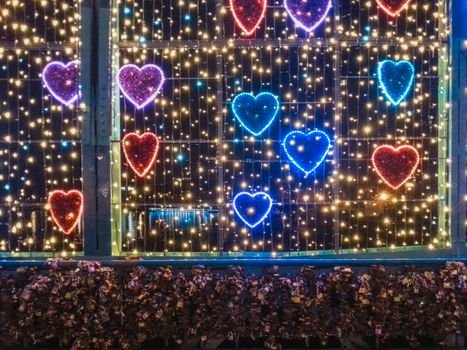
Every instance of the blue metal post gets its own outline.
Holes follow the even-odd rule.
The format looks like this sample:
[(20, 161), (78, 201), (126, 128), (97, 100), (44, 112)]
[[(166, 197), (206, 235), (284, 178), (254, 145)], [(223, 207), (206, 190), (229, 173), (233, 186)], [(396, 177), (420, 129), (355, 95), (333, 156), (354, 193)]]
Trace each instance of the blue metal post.
[(84, 244), (84, 254), (88, 256), (111, 256), (110, 187), (110, 136), (111, 130), (110, 115), (111, 85), (109, 39), (110, 18), (109, 13), (110, 0), (83, 0), (81, 8), (82, 25), (81, 46), (81, 74), (83, 113), (82, 136), (82, 167), (84, 206), (83, 216), (84, 226), (83, 238)]

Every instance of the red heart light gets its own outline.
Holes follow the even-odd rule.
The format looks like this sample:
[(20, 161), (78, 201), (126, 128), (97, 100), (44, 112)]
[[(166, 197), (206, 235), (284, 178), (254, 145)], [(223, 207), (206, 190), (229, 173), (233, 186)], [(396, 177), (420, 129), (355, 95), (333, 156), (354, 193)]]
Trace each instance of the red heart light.
[(377, 3), (380, 7), (382, 9), (388, 14), (393, 17), (400, 13), (408, 4), (411, 0), (376, 0)]
[(397, 189), (403, 185), (414, 174), (419, 162), (419, 155), (417, 151), (414, 147), (407, 145), (400, 146), (396, 148), (390, 145), (381, 145), (374, 150), (372, 157), (372, 162), (375, 169), (378, 174), (385, 183), (393, 189)]
[(141, 135), (141, 136), (135, 133), (130, 133), (125, 136), (122, 141), (123, 149), (126, 158), (133, 171), (140, 177), (144, 177), (150, 170), (153, 166), (156, 159), (159, 146), (159, 141), (154, 133), (147, 132)]
[(237, 24), (247, 36), (253, 34), (259, 26), (264, 18), (266, 12), (267, 4), (267, 0), (230, 0), (230, 4), (233, 16)]
[(81, 216), (83, 208), (83, 196), (81, 192), (77, 190), (71, 190), (67, 192), (56, 190), (49, 194), (48, 202), (51, 214), (53, 220), (60, 230), (66, 234), (70, 234), (77, 225)]

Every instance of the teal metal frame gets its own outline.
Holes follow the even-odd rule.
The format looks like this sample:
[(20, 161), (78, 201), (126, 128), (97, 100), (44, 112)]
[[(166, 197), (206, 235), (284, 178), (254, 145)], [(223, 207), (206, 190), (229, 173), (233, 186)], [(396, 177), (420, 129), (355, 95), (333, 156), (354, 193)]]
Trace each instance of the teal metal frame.
[(457, 256), (466, 256), (466, 233), (467, 227), (466, 214), (467, 188), (466, 179), (467, 175), (466, 170), (466, 148), (467, 132), (466, 128), (467, 112), (467, 22), (465, 18), (467, 14), (467, 0), (451, 0), (449, 16), (451, 21), (451, 35), (450, 46), (451, 68), (451, 78), (450, 93), (451, 111), (449, 121), (450, 140), (449, 145), (450, 170), (449, 177), (451, 188), (449, 195), (449, 205), (451, 217), (451, 238), (453, 253)]
[[(431, 266), (440, 266), (452, 261), (467, 263), (467, 258), (367, 258), (342, 258), (319, 259), (297, 259), (293, 258), (277, 259), (230, 258), (214, 259), (169, 259), (147, 260), (134, 260), (130, 261), (114, 259), (100, 259), (99, 261), (102, 265), (120, 267), (143, 266), (147, 267), (170, 266), (181, 268), (188, 267), (195, 265), (203, 265), (218, 268), (226, 268), (230, 266), (238, 266), (260, 268), (269, 268), (271, 265), (285, 267), (313, 266), (323, 268), (327, 268), (335, 266), (345, 266), (366, 267), (374, 265), (379, 265), (397, 267), (401, 267), (410, 265)], [(32, 267), (47, 268), (50, 264), (43, 260), (38, 259), (36, 260), (6, 260), (0, 261), (0, 265), (6, 268), (13, 268), (25, 266)], [(76, 261), (61, 261), (58, 263), (60, 267), (74, 267), (80, 262)]]

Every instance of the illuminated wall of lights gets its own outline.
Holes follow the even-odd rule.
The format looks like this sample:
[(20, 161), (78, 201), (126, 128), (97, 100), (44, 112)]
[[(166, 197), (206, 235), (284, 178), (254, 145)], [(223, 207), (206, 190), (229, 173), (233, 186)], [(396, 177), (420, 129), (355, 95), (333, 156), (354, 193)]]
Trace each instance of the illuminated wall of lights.
[[(39, 251), (60, 255), (69, 255), (82, 250), (82, 236), (80, 220), (80, 197), (75, 198), (71, 215), (62, 212), (64, 201), (55, 190), (81, 190), (80, 114), (77, 90), (79, 74), (78, 48), (80, 19), (78, 1), (68, 0), (35, 0), (29, 1), (7, 0), (0, 3), (0, 163), (0, 253), (19, 255)], [(64, 84), (60, 86), (60, 78)]]
[[(145, 253), (224, 253), (265, 252), (277, 254), (342, 249), (364, 251), (374, 248), (395, 249), (423, 245), (432, 249), (449, 246), (446, 169), (447, 109), (447, 21), (445, 0), (408, 0), (400, 8), (385, 0), (354, 1), (316, 0), (305, 3), (294, 0), (258, 2), (256, 7), (243, 0), (222, 1), (210, 0), (121, 0), (114, 3), (119, 20), (112, 37), (117, 39), (115, 74), (125, 72), (125, 81), (120, 84), (118, 104), (122, 151), (121, 182), (123, 250)], [(81, 209), (77, 194), (63, 197), (53, 209), (49, 197), (58, 190), (81, 190), (80, 119), (80, 96), (73, 93), (74, 70), (79, 68), (79, 1), (32, 0), (28, 3), (17, 0), (5, 0), (0, 7), (0, 252), (20, 254), (36, 251), (71, 254), (82, 249), (81, 223), (75, 220)], [(236, 110), (233, 101), (244, 92), (252, 95)], [(386, 175), (392, 164), (402, 165), (399, 176)], [(234, 207), (237, 194), (253, 202)], [(65, 86), (56, 88), (57, 71), (65, 77)], [(385, 144), (386, 154), (374, 158), (375, 151)], [(397, 152), (402, 145), (411, 146), (409, 153)], [(43, 71), (53, 61), (52, 70), (43, 76)], [(128, 145), (123, 140), (126, 135), (132, 135)], [(57, 219), (64, 208), (69, 210)]]
[[(136, 176), (127, 162), (122, 161), (123, 249), (138, 252), (216, 252), (222, 249), (225, 253), (262, 252), (277, 254), (300, 251), (311, 255), (317, 251), (337, 248), (363, 252), (373, 248), (395, 249), (423, 245), (431, 249), (449, 245), (445, 178), (447, 98), (447, 19), (444, 1), (407, 1), (399, 7), (388, 1), (311, 1), (304, 4), (294, 1), (269, 1), (263, 14), (264, 2), (226, 1), (216, 11), (216, 1), (136, 1), (122, 0), (118, 8), (120, 21), (118, 32), (120, 56), (119, 66), (155, 64), (161, 67), (166, 79), (159, 96), (143, 110), (137, 110), (121, 95), (120, 102), (122, 134), (150, 132), (156, 133), (161, 145), (154, 169), (143, 179)], [(273, 100), (255, 103), (255, 98), (264, 93), (273, 95), (279, 103), (279, 112), (274, 113)], [(251, 196), (251, 206), (235, 210), (235, 197), (241, 193), (244, 200)], [(383, 156), (372, 162), (373, 152), (381, 145), (388, 145)], [(254, 198), (261, 191), (272, 199), (271, 207)], [(397, 175), (386, 174), (393, 164), (401, 165)], [(404, 145), (410, 146), (411, 154), (393, 151)], [(195, 216), (208, 213), (212, 220), (194, 220)], [(154, 215), (159, 210), (170, 210), (170, 215)], [(286, 135), (299, 135), (297, 139), (289, 140)], [(286, 150), (285, 139), (292, 142)]]

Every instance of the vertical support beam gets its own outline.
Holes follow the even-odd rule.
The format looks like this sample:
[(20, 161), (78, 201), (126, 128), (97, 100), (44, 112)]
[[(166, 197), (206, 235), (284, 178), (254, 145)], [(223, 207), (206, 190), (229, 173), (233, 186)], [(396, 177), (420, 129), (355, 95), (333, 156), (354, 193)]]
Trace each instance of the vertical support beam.
[[(333, 165), (334, 179), (332, 186), (333, 192), (333, 202), (335, 203), (336, 209), (334, 214), (333, 229), (333, 249), (337, 254), (341, 248), (340, 225), (340, 186), (338, 173), (340, 164), (339, 157), (340, 150), (339, 146), (341, 115), (341, 91), (340, 87), (341, 81), (341, 63), (340, 34), (336, 33), (338, 37), (334, 47), (335, 53), (334, 66), (335, 70), (334, 75), (334, 132), (333, 155)], [(339, 0), (333, 0), (334, 28), (337, 28), (340, 21)]]
[(453, 253), (457, 256), (464, 254), (466, 250), (466, 229), (465, 225), (466, 205), (464, 196), (466, 192), (466, 154), (465, 147), (467, 107), (467, 66), (467, 22), (465, 18), (467, 14), (467, 0), (451, 0), (450, 6), (451, 30), (451, 87), (450, 91), (451, 105), (451, 115), (449, 123), (449, 130), (450, 134), (449, 145), (450, 170), (449, 177), (450, 182), (449, 205), (451, 216), (451, 229)]
[(447, 107), (448, 91), (448, 85), (449, 81), (448, 76), (448, 49), (444, 44), (438, 48), (438, 73), (439, 77), (438, 86), (438, 190), (437, 223), (437, 236), (442, 248), (446, 248), (447, 243), (450, 239), (447, 228), (448, 218), (446, 210), (447, 206), (447, 192), (448, 194), (447, 183), (448, 178), (446, 173), (447, 167), (448, 147), (447, 143), (448, 141), (447, 132), (448, 128), (449, 112)]
[(111, 78), (109, 40), (110, 15), (109, 10), (110, 0), (84, 0), (82, 6), (82, 42), (81, 51), (82, 65), (81, 69), (82, 79), (82, 101), (85, 105), (84, 110), (84, 119), (82, 129), (82, 164), (83, 168), (84, 222), (84, 253), (88, 256), (111, 256), (110, 192), (110, 104)]
[(98, 0), (98, 5), (96, 9), (98, 21), (98, 32), (97, 39), (98, 59), (94, 65), (98, 67), (97, 76), (98, 76), (97, 87), (96, 126), (97, 142), (97, 191), (96, 196), (98, 205), (97, 208), (97, 226), (99, 241), (99, 254), (105, 256), (110, 256), (112, 243), (111, 236), (111, 195), (110, 184), (111, 176), (110, 172), (111, 166), (111, 151), (110, 146), (111, 124), (112, 80), (112, 75), (110, 43), (110, 21), (111, 17), (110, 0)]
[(83, 121), (81, 127), (81, 135), (82, 147), (81, 151), (82, 157), (83, 197), (84, 197), (83, 214), (83, 229), (84, 255), (94, 256), (98, 255), (98, 238), (96, 222), (97, 202), (95, 197), (97, 180), (97, 170), (95, 162), (96, 156), (96, 151), (95, 146), (96, 140), (94, 115), (96, 95), (92, 64), (97, 59), (93, 41), (93, 35), (96, 30), (96, 22), (94, 16), (94, 0), (83, 0), (81, 7), (81, 15), (82, 23), (80, 52), (81, 68), (81, 107), (83, 115)]
[[(120, 140), (121, 136), (120, 117), (120, 105), (119, 90), (114, 78), (112, 80), (111, 119), (112, 123), (111, 144), (111, 218), (112, 227), (111, 229), (112, 235), (112, 255), (117, 256), (121, 254), (122, 250), (122, 213), (121, 190), (121, 151)], [(111, 8), (112, 13), (111, 22), (111, 52), (112, 62), (111, 67), (112, 77), (116, 76), (119, 66), (119, 16), (118, 7), (119, 1), (113, 0)]]
[[(442, 249), (450, 246), (451, 240), (448, 227), (449, 223), (449, 216), (447, 212), (448, 179), (447, 168), (448, 164), (447, 160), (448, 156), (448, 133), (449, 109), (448, 105), (449, 91), (449, 49), (447, 43), (449, 39), (448, 28), (449, 30), (449, 23), (444, 21), (439, 21), (438, 28), (438, 41), (442, 43), (438, 48), (438, 136), (438, 189), (437, 193), (438, 197), (437, 214), (437, 238)], [(439, 4), (439, 11), (444, 15), (448, 16), (448, 3), (446, 1)]]
[(226, 225), (225, 214), (224, 183), (223, 150), (224, 121), (223, 104), (223, 61), (222, 48), (224, 47), (223, 32), (223, 15), (222, 17), (223, 0), (216, 0), (216, 27), (217, 35), (219, 35), (217, 42), (216, 63), (216, 97), (217, 109), (216, 118), (218, 122), (217, 137), (217, 153), (216, 157), (217, 161), (217, 201), (219, 212), (217, 246), (220, 256), (223, 256), (224, 245), (225, 223)]

